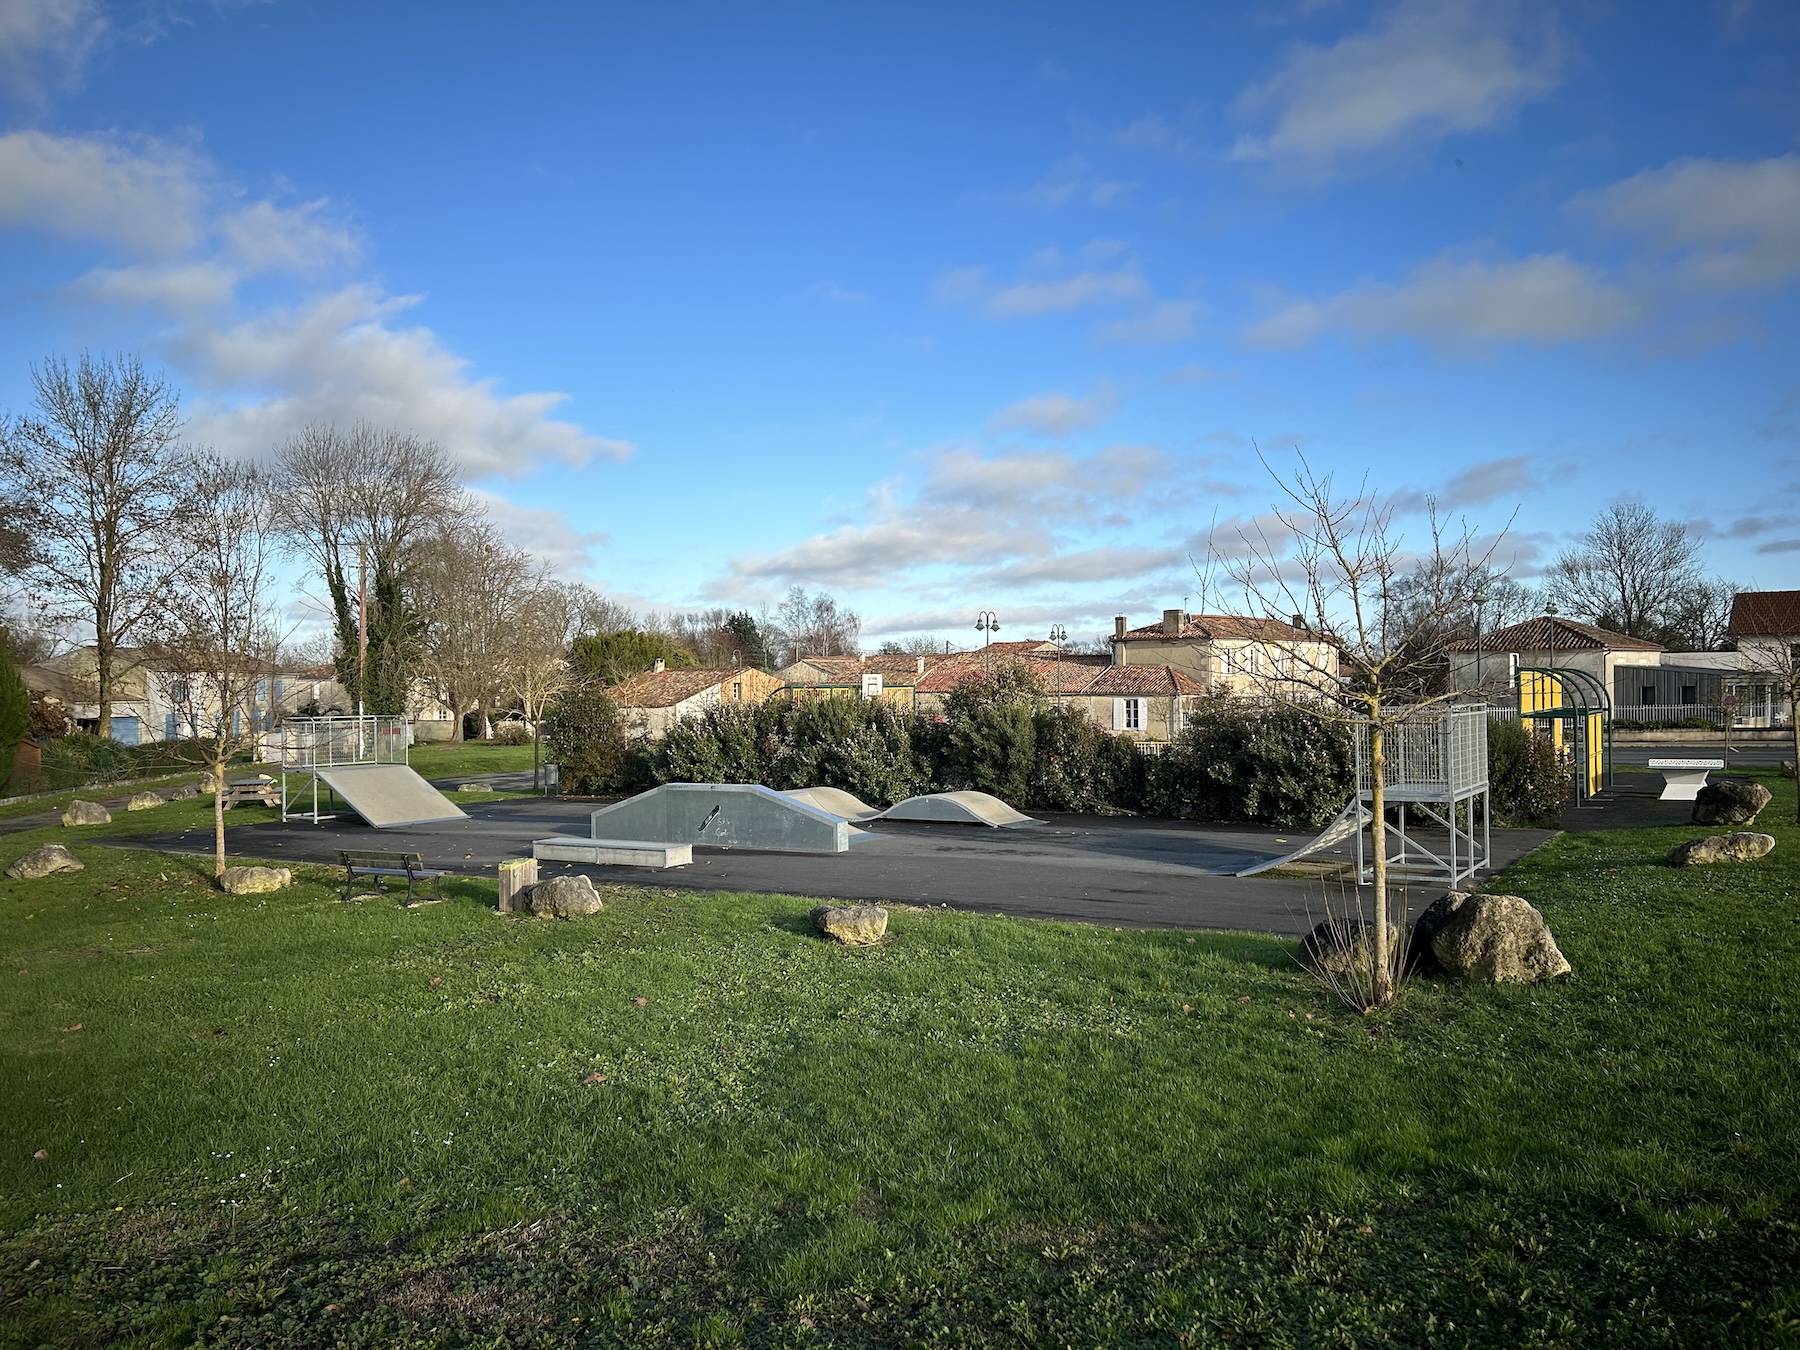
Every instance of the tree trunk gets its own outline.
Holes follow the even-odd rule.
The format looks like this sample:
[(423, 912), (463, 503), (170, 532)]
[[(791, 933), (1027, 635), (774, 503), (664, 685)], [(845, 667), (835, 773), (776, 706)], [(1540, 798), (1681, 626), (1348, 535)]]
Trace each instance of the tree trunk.
[(1385, 817), (1385, 739), (1380, 706), (1377, 701), (1371, 708), (1370, 737), (1370, 766), (1372, 797), (1372, 843), (1375, 901), (1375, 935), (1374, 968), (1372, 972), (1372, 1006), (1386, 1006), (1393, 997), (1389, 969), (1388, 886)]
[(213, 766), (214, 793), (213, 812), (214, 816), (215, 878), (223, 875), (226, 868), (225, 826), (223, 798), (225, 773), (224, 753), (221, 749)]
[(109, 636), (97, 629), (95, 649), (98, 715), (97, 734), (101, 739), (111, 739), (111, 714), (113, 675), (113, 648)]
[(1795, 759), (1796, 811), (1796, 823), (1800, 825), (1800, 680), (1790, 684), (1790, 721)]

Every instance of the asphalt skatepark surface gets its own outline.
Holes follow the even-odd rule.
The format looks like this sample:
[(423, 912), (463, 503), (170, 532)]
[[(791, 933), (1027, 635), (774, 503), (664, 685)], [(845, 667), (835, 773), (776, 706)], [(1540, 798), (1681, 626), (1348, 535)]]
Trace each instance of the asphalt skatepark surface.
[[(603, 882), (676, 890), (780, 893), (828, 899), (938, 904), (964, 910), (1126, 927), (1228, 929), (1297, 935), (1322, 918), (1327, 895), (1339, 907), (1340, 883), (1276, 875), (1240, 879), (1229, 872), (1282, 853), (1309, 837), (1303, 832), (1153, 819), (1039, 813), (1043, 824), (1002, 829), (971, 825), (876, 822), (860, 827), (847, 854), (811, 854), (696, 848), (692, 866), (663, 870), (543, 862), (540, 875), (579, 871)], [(589, 834), (589, 817), (598, 803), (532, 798), (463, 804), (469, 819), (388, 830), (370, 829), (348, 812), (318, 825), (295, 821), (233, 826), (227, 843), (233, 856), (335, 865), (339, 848), (420, 853), (427, 865), (460, 874), (492, 876), (499, 861), (529, 856), (533, 838)], [(1492, 843), (1497, 867), (1509, 865), (1554, 835), (1548, 830), (1495, 830)], [(210, 832), (199, 830), (111, 841), (125, 846), (209, 853)], [(1412, 886), (1409, 908), (1419, 910), (1443, 892), (1442, 884)]]

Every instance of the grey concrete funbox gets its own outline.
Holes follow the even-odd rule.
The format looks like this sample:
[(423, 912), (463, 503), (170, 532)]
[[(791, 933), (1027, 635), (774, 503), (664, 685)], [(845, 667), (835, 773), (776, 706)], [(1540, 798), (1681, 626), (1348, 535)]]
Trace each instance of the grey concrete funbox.
[[(690, 862), (694, 845), (784, 852), (839, 853), (849, 851), (849, 822), (810, 804), (756, 784), (667, 784), (592, 813), (590, 839), (562, 836), (533, 842), (534, 856), (540, 859), (642, 866), (678, 866)], [(672, 849), (684, 855), (675, 860)]]

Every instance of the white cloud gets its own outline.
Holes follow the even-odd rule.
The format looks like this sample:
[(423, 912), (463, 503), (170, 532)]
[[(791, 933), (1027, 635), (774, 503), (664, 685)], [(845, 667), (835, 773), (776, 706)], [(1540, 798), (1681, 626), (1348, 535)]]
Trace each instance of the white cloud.
[(0, 135), (0, 229), (29, 229), (57, 236), (95, 239), (116, 245), (139, 257), (171, 257), (194, 247), (200, 239), (208, 169), (192, 152), (154, 139), (95, 136), (56, 136), (32, 130)]
[(1116, 270), (1090, 269), (1062, 277), (1021, 279), (1010, 285), (995, 284), (983, 268), (956, 269), (941, 275), (933, 285), (933, 295), (940, 303), (974, 304), (985, 317), (997, 320), (1036, 316), (1146, 299), (1151, 292), (1141, 275), (1130, 265)]
[(1129, 181), (1099, 178), (1093, 174), (1085, 157), (1074, 153), (1058, 162), (1046, 177), (1028, 191), (1027, 199), (1035, 205), (1057, 208), (1073, 205), (1109, 206), (1120, 202), (1138, 184)]
[(1655, 249), (1679, 256), (1678, 275), (1695, 288), (1710, 291), (1744, 290), (1783, 284), (1800, 275), (1800, 155), (1791, 154), (1750, 162), (1688, 157), (1574, 198), (1570, 208), (1618, 230), (1645, 237)]
[(1447, 506), (1480, 505), (1504, 497), (1515, 497), (1541, 487), (1529, 455), (1519, 455), (1479, 462), (1453, 476), (1445, 486), (1440, 500)]
[(563, 512), (518, 504), (491, 492), (477, 489), (471, 495), (512, 545), (525, 550), (559, 577), (570, 580), (583, 579), (593, 567), (592, 549), (605, 542), (605, 534), (578, 530), (572, 526)]
[(810, 284), (804, 291), (805, 297), (836, 304), (864, 302), (869, 298), (866, 293), (844, 286), (836, 281), (822, 280)]
[(1405, 335), (1443, 344), (1476, 344), (1523, 341), (1547, 345), (1602, 336), (1625, 327), (1645, 312), (1642, 300), (1603, 279), (1593, 269), (1560, 253), (1494, 262), (1443, 257), (1422, 266), (1401, 285), (1371, 284), (1352, 288), (1326, 300), (1292, 305), (1252, 328), (1247, 335), (1253, 345), (1278, 348), (1303, 346), (1329, 328), (1344, 328), (1375, 336)]
[(1497, 0), (1402, 0), (1376, 25), (1328, 46), (1299, 45), (1272, 79), (1244, 90), (1232, 111), (1248, 128), (1235, 144), (1234, 158), (1275, 161), (1321, 176), (1399, 144), (1432, 143), (1454, 132), (1480, 130), (1500, 123), (1524, 103), (1549, 91), (1556, 84), (1561, 53), (1554, 27), (1522, 23), (1519, 6)]
[(1099, 340), (1106, 343), (1146, 345), (1165, 345), (1181, 342), (1194, 337), (1193, 319), (1198, 307), (1193, 301), (1159, 301), (1143, 316), (1103, 323), (1096, 332)]
[(1047, 392), (1028, 397), (1003, 408), (988, 419), (986, 429), (991, 433), (1022, 430), (1045, 436), (1063, 436), (1108, 420), (1117, 409), (1117, 398), (1110, 386), (1103, 385), (1084, 400), (1059, 392)]
[(396, 322), (419, 298), (391, 296), (370, 282), (344, 284), (247, 311), (241, 298), (242, 282), (254, 275), (298, 277), (317, 286), (325, 269), (343, 267), (361, 256), (357, 240), (322, 201), (289, 207), (266, 199), (246, 201), (228, 191), (213, 165), (193, 152), (153, 140), (22, 132), (0, 137), (0, 226), (100, 241), (134, 260), (98, 264), (63, 290), (66, 298), (104, 313), (120, 328), (155, 345), (192, 390), (190, 434), (233, 452), (263, 454), (307, 421), (366, 419), (411, 430), (443, 443), (470, 475), (521, 474), (543, 459), (575, 464), (632, 454), (631, 443), (593, 435), (551, 415), (568, 397), (557, 392), (500, 393), (495, 379), (478, 377), (427, 328)]
[(965, 449), (948, 449), (935, 455), (918, 490), (908, 494), (903, 483), (887, 482), (871, 494), (864, 523), (842, 525), (772, 554), (746, 555), (731, 560), (731, 575), (715, 588), (719, 594), (738, 594), (746, 583), (771, 582), (824, 586), (848, 590), (894, 584), (898, 576), (946, 567), (992, 569), (1023, 561), (1056, 558), (1060, 539), (1091, 529), (1126, 525), (1152, 498), (1161, 503), (1177, 470), (1155, 447), (1118, 445), (1085, 457), (1059, 452), (1029, 452), (987, 457)]
[(1052, 557), (1015, 562), (989, 571), (979, 579), (993, 585), (1024, 586), (1131, 579), (1182, 565), (1186, 556), (1180, 548), (1096, 547), (1063, 553)]
[(88, 57), (108, 31), (108, 20), (97, 0), (8, 0), (0, 6), (0, 88), (33, 102), (43, 99), (45, 83), (67, 83), (77, 76)]

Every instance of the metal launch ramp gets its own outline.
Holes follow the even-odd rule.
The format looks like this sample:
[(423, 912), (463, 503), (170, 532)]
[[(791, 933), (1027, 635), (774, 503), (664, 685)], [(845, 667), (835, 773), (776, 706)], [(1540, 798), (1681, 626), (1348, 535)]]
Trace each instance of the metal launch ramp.
[(322, 767), (315, 770), (318, 779), (372, 826), (381, 829), (466, 818), (466, 813), (406, 765), (383, 764), (350, 766)]

